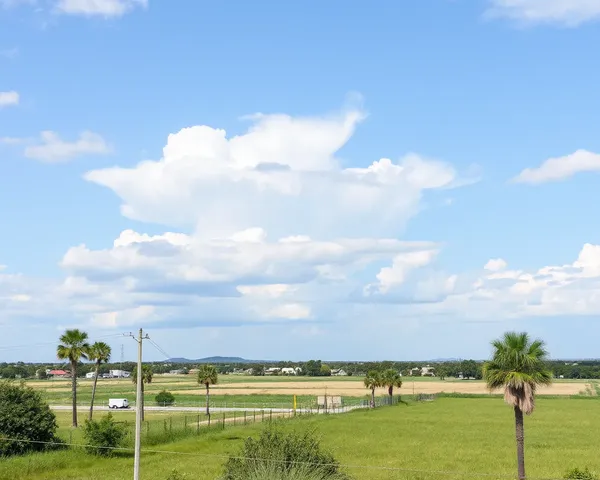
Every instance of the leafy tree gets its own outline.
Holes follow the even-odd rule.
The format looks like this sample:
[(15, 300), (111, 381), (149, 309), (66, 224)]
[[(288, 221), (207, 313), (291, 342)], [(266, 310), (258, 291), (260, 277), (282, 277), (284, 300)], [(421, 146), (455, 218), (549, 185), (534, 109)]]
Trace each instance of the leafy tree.
[(324, 364), (322, 364), (320, 370), (320, 376), (331, 376), (331, 369), (328, 365)]
[(472, 360), (466, 360), (461, 363), (461, 367), (464, 378), (470, 378), (481, 379), (481, 370), (479, 366), (476, 361)]
[(83, 433), (86, 443), (86, 450), (90, 453), (97, 455), (110, 456), (114, 453), (115, 448), (118, 448), (122, 443), (126, 434), (124, 426), (116, 422), (113, 418), (112, 414), (109, 413), (99, 421), (86, 420)]
[[(144, 396), (145, 384), (149, 384), (152, 383), (153, 377), (153, 371), (151, 366), (147, 365), (142, 365), (142, 394), (140, 399), (137, 399), (138, 407), (141, 408), (141, 416), (143, 421), (145, 417), (144, 406)], [(132, 378), (133, 383), (137, 385), (137, 365), (133, 370), (131, 378)]]
[(315, 377), (320, 376), (321, 374), (321, 360), (309, 360), (304, 366), (302, 370), (302, 371), (306, 376)]
[(399, 372), (393, 369), (388, 369), (383, 372), (381, 379), (382, 386), (383, 386), (388, 388), (388, 392), (390, 399), (390, 404), (393, 397), (393, 391), (395, 387), (400, 388), (402, 385), (402, 377)]
[(298, 480), (348, 480), (347, 476), (340, 472), (339, 464), (331, 454), (322, 450), (319, 441), (311, 431), (302, 433), (284, 432), (272, 426), (268, 426), (261, 433), (258, 439), (247, 438), (241, 451), (229, 458), (225, 465), (223, 480), (293, 479)]
[(157, 404), (163, 406), (170, 406), (174, 404), (175, 402), (175, 397), (172, 393), (165, 390), (163, 390), (157, 394), (155, 398)]
[(58, 427), (55, 415), (43, 400), (41, 394), (29, 387), (9, 381), (1, 381), (0, 386), (0, 457), (26, 453), (32, 451), (39, 451), (47, 449), (48, 444), (43, 442), (56, 442), (55, 433)]
[(198, 383), (204, 385), (206, 389), (206, 414), (210, 416), (209, 404), (210, 386), (217, 384), (218, 380), (218, 374), (216, 368), (212, 365), (202, 365), (199, 369), (197, 379)]
[(45, 368), (41, 368), (36, 371), (36, 377), (41, 380), (44, 380), (48, 378)]
[(525, 479), (524, 445), (524, 428), (523, 413), (529, 415), (533, 412), (535, 405), (534, 400), (536, 388), (541, 385), (549, 385), (552, 381), (552, 373), (546, 367), (547, 352), (544, 346), (544, 342), (540, 340), (531, 341), (527, 333), (507, 332), (503, 338), (492, 342), (494, 350), (492, 359), (484, 364), (483, 373), (487, 385), (491, 389), (504, 388), (504, 401), (513, 407), (515, 416), (515, 427), (517, 447), (518, 475), (520, 480)]
[(60, 338), (60, 343), (57, 348), (57, 357), (61, 360), (68, 360), (71, 366), (72, 386), (72, 423), (73, 427), (78, 427), (77, 416), (77, 368), (78, 364), (81, 359), (87, 359), (90, 347), (88, 343), (88, 333), (76, 329), (67, 330)]
[(95, 372), (92, 391), (89, 416), (89, 420), (92, 420), (93, 414), (93, 410), (100, 365), (103, 363), (107, 363), (110, 361), (111, 353), (111, 347), (107, 344), (103, 342), (96, 342), (89, 347), (88, 359), (95, 362)]
[(380, 372), (374, 370), (369, 371), (364, 379), (364, 383), (365, 387), (371, 390), (371, 407), (373, 408), (375, 405), (375, 389), (382, 386), (382, 380)]
[(445, 380), (445, 379), (448, 375), (448, 371), (449, 371), (448, 367), (444, 365), (438, 365), (440, 366), (436, 367), (435, 371), (440, 379), (441, 380)]

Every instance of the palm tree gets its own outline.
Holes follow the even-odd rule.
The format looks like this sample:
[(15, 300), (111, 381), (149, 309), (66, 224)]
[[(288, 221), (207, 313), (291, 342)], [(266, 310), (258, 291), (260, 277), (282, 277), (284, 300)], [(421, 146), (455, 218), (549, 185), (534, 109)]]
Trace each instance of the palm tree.
[(535, 404), (534, 399), (536, 388), (541, 385), (549, 385), (552, 381), (552, 372), (547, 369), (546, 361), (548, 355), (542, 340), (531, 341), (527, 333), (507, 332), (503, 338), (492, 342), (494, 350), (492, 359), (483, 365), (483, 376), (490, 390), (504, 388), (504, 401), (514, 408), (519, 480), (525, 479), (524, 447), (524, 428), (523, 413), (529, 415), (533, 412)]
[(388, 387), (388, 392), (390, 400), (390, 404), (392, 403), (393, 395), (393, 391), (395, 387), (400, 388), (402, 385), (402, 377), (399, 372), (393, 369), (388, 369), (383, 372), (382, 377), (382, 386)]
[[(153, 375), (152, 368), (148, 365), (142, 365), (142, 393), (141, 398), (137, 399), (138, 408), (141, 408), (141, 414), (142, 422), (144, 419), (144, 385), (152, 383)], [(137, 367), (135, 367), (131, 377), (134, 384), (137, 384)]]
[(218, 374), (216, 368), (212, 365), (204, 365), (199, 368), (198, 375), (197, 379), (199, 384), (205, 385), (206, 391), (206, 414), (210, 416), (209, 403), (209, 397), (210, 385), (215, 385), (218, 381)]
[(59, 340), (61, 342), (57, 348), (57, 357), (61, 360), (66, 360), (70, 361), (72, 381), (72, 423), (73, 427), (78, 427), (77, 416), (77, 364), (82, 359), (87, 359), (89, 349), (88, 338), (88, 334), (77, 329), (66, 330)]
[(90, 407), (89, 418), (91, 421), (93, 414), (93, 409), (98, 378), (100, 365), (103, 363), (108, 363), (110, 359), (111, 353), (111, 347), (107, 344), (103, 342), (96, 342), (90, 346), (88, 357), (90, 360), (95, 362), (95, 371), (93, 387)]
[(371, 407), (374, 408), (375, 404), (375, 389), (382, 386), (382, 380), (380, 372), (373, 370), (368, 372), (364, 380), (365, 387), (371, 390)]

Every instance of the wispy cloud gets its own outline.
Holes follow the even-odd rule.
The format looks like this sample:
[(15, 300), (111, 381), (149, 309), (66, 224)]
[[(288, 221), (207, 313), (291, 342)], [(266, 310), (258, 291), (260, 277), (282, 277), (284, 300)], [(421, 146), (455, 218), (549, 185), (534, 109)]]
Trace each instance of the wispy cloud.
[(55, 7), (56, 11), (62, 14), (74, 15), (92, 17), (90, 16), (115, 17), (120, 17), (133, 10), (140, 7), (144, 8), (148, 6), (148, 0), (58, 0)]
[(576, 27), (586, 22), (600, 19), (600, 1), (596, 0), (489, 0), (490, 5), (486, 13), (487, 17), (499, 17), (508, 18), (523, 24), (552, 24), (570, 27)]
[(600, 155), (584, 150), (579, 150), (570, 155), (556, 158), (551, 158), (542, 163), (539, 167), (525, 169), (511, 180), (515, 183), (538, 184), (563, 180), (581, 172), (589, 172), (600, 171)]
[(18, 105), (20, 100), (20, 96), (18, 92), (14, 91), (7, 91), (1, 92), (0, 90), (0, 108), (10, 106), (14, 106)]
[(57, 133), (50, 131), (43, 131), (41, 134), (41, 141), (36, 145), (31, 145), (26, 148), (24, 153), (26, 157), (48, 163), (58, 163), (68, 161), (76, 157), (86, 155), (96, 155), (109, 153), (111, 149), (102, 136), (93, 132), (85, 131), (80, 134), (78, 139), (71, 142), (61, 139)]

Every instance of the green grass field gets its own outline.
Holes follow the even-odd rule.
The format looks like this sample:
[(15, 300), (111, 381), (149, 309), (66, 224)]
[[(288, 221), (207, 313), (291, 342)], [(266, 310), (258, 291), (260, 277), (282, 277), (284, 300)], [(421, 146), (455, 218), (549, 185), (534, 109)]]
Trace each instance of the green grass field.
[[(512, 410), (497, 398), (439, 398), (434, 401), (382, 408), (374, 411), (362, 410), (340, 415), (300, 417), (282, 422), (282, 429), (315, 429), (325, 446), (333, 451), (340, 462), (349, 466), (345, 469), (356, 479), (373, 480), (396, 479), (427, 480), (489, 478), (515, 478), (515, 458), (514, 422)], [(597, 453), (600, 443), (596, 429), (600, 422), (600, 403), (592, 399), (539, 399), (537, 409), (533, 416), (526, 419), (526, 458), (529, 478), (559, 479), (571, 467), (585, 467), (600, 472), (600, 457)], [(163, 453), (142, 453), (142, 478), (146, 480), (165, 480), (173, 468), (193, 479), (217, 479), (226, 456), (236, 452), (247, 436), (257, 434), (262, 425), (228, 427), (223, 431), (217, 430), (179, 441), (147, 448)], [(76, 450), (32, 455), (0, 461), (0, 480), (30, 479), (35, 480), (75, 479), (80, 480), (130, 479), (132, 475), (132, 456), (128, 452), (115, 458), (101, 459)], [(444, 475), (438, 471), (454, 472)]]

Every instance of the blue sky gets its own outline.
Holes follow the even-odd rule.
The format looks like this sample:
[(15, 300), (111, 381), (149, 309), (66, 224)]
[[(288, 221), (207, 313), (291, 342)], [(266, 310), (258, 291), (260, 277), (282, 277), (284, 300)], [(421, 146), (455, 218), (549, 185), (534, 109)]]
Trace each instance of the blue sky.
[[(142, 326), (173, 356), (239, 355), (253, 358), (400, 359), (488, 356), (490, 340), (508, 329), (526, 330), (547, 340), (554, 357), (595, 357), (600, 307), (600, 229), (591, 212), (598, 201), (600, 66), (591, 46), (600, 43), (600, 4), (582, 0), (433, 0), (429, 2), (381, 1), (372, 6), (342, 2), (215, 2), (140, 0), (0, 0), (0, 282), (0, 360), (48, 360), (53, 358), (53, 341), (65, 327), (83, 327), (94, 338), (108, 335), (116, 351), (123, 342), (127, 356), (133, 356), (135, 344), (117, 335)], [(159, 352), (148, 350), (148, 358), (161, 359)]]

